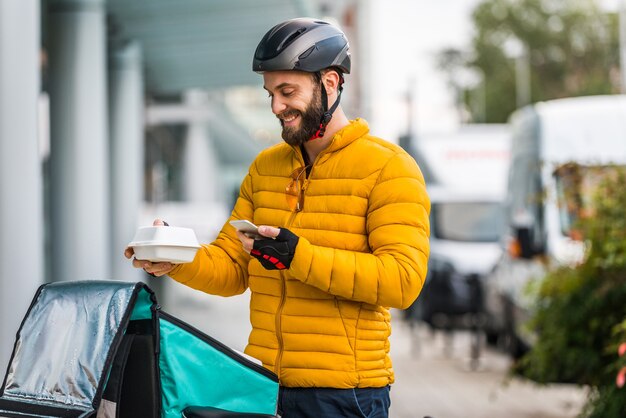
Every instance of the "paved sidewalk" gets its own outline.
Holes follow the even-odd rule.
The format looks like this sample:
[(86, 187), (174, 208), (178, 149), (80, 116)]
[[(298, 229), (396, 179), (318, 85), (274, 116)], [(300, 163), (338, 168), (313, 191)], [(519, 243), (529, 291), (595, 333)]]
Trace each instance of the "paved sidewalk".
[(479, 364), (476, 370), (470, 370), (470, 334), (466, 332), (453, 334), (451, 342), (443, 332), (432, 333), (424, 324), (413, 329), (401, 319), (401, 312), (394, 312), (392, 343), (392, 358), (396, 375), (396, 382), (392, 388), (392, 407), (390, 416), (394, 418), (420, 418), (426, 416), (434, 418), (557, 418), (576, 417), (585, 399), (585, 391), (569, 385), (539, 386), (530, 382), (508, 376), (509, 359), (493, 350), (482, 350)]
[[(463, 332), (454, 336), (451, 345), (446, 345), (445, 336), (441, 333), (431, 334), (425, 326), (418, 326), (414, 333), (402, 319), (402, 312), (394, 311), (391, 351), (397, 381), (391, 389), (392, 403), (390, 418), (421, 418), (427, 416), (435, 418), (574, 418), (579, 411), (585, 395), (582, 390), (566, 385), (541, 387), (517, 379), (507, 380), (508, 360), (504, 355), (491, 351), (483, 351), (480, 364), (476, 371), (470, 371), (469, 349), (470, 335)], [(229, 298), (212, 297), (190, 289), (169, 280), (164, 290), (165, 297), (159, 298), (165, 309), (233, 348), (242, 351), (245, 346), (250, 328), (248, 320), (248, 294)], [(446, 356), (445, 347), (451, 348)]]

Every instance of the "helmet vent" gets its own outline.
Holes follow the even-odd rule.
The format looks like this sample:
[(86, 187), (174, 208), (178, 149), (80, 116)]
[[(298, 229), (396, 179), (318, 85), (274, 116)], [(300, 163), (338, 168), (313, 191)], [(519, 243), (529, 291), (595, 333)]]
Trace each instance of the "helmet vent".
[(306, 59), (313, 51), (316, 47), (317, 46), (313, 45), (300, 55), (299, 56), (298, 58), (301, 59)]
[(282, 50), (290, 44), (304, 32), (308, 29), (305, 28), (300, 28), (283, 40), (283, 42), (278, 46), (278, 50), (281, 51)]

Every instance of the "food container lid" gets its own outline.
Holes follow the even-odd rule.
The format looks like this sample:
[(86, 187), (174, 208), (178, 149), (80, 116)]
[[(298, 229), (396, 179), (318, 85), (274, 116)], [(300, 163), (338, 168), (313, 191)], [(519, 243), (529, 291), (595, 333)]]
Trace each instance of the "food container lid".
[(180, 227), (162, 226), (139, 227), (133, 239), (128, 245), (129, 247), (142, 246), (152, 246), (161, 245), (181, 247), (188, 247), (199, 248), (200, 246), (193, 229)]

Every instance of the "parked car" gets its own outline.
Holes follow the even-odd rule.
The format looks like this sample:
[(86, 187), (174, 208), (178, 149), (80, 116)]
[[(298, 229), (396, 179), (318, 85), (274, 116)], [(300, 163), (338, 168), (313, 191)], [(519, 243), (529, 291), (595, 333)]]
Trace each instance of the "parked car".
[(506, 229), (502, 245), (502, 256), (485, 282), (485, 306), (489, 317), (488, 336), (499, 339), (503, 347), (515, 357), (522, 355), (533, 342), (534, 332), (523, 326), (532, 311), (533, 300), (527, 288), (532, 279), (541, 279), (549, 268), (561, 265), (574, 265), (583, 259), (584, 243), (574, 227), (577, 216), (591, 200), (594, 184), (611, 170), (613, 164), (626, 164), (626, 95), (612, 95), (562, 99), (530, 105), (515, 112), (510, 119), (512, 130), (511, 163), (509, 170), (505, 215)]

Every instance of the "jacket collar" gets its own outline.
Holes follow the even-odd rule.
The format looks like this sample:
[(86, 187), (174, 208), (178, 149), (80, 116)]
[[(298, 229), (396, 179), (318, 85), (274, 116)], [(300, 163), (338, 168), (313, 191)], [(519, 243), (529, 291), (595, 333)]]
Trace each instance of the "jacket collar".
[(363, 118), (359, 118), (350, 121), (350, 123), (335, 133), (328, 147), (322, 153), (329, 153), (337, 151), (343, 148), (351, 143), (355, 140), (369, 133), (369, 127), (367, 122)]
[[(328, 156), (334, 152), (339, 150), (347, 146), (357, 139), (369, 133), (369, 127), (367, 121), (361, 118), (357, 118), (348, 122), (350, 123), (335, 133), (328, 147), (321, 152), (318, 158), (321, 162)], [(295, 153), (301, 157), (302, 159), (299, 147), (291, 146)]]

